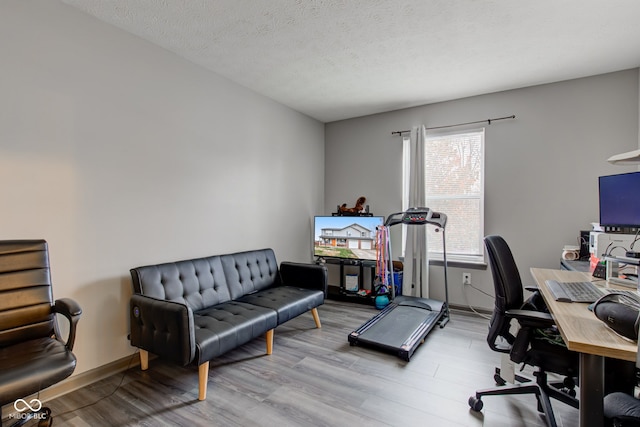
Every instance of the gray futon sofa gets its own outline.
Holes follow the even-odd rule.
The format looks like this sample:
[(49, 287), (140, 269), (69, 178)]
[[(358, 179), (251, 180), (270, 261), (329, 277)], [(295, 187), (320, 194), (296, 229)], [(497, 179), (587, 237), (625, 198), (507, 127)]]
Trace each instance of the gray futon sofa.
[(199, 400), (205, 400), (210, 360), (260, 336), (266, 336), (266, 353), (271, 355), (274, 329), (279, 325), (310, 310), (317, 328), (321, 326), (316, 307), (324, 303), (327, 290), (327, 270), (321, 265), (284, 262), (278, 265), (272, 248), (132, 268), (131, 270), (134, 292), (130, 301), (131, 344), (140, 349), (141, 369), (148, 369), (148, 353), (184, 365), (195, 363), (199, 368)]

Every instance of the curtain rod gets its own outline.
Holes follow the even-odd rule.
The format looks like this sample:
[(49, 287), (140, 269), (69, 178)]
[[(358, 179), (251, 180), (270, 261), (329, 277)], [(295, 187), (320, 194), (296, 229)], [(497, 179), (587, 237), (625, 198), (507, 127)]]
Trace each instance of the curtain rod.
[[(473, 124), (486, 123), (490, 125), (494, 121), (509, 119), (515, 119), (516, 115), (507, 116), (496, 118), (477, 121), (448, 125), (443, 126), (431, 127), (426, 128), (426, 130), (430, 130), (446, 128), (461, 126)], [(404, 130), (402, 131), (392, 131), (391, 134), (394, 135), (401, 135), (404, 133), (408, 133), (412, 131), (408, 130)]]

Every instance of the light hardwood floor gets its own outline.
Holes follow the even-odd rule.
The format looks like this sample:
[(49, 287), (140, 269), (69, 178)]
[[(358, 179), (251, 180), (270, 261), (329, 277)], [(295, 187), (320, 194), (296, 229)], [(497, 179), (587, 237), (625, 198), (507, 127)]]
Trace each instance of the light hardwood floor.
[[(373, 307), (330, 300), (318, 309), (323, 327), (317, 330), (311, 314), (305, 314), (276, 329), (273, 355), (265, 355), (263, 340), (256, 340), (211, 362), (207, 400), (198, 402), (198, 373), (195, 367), (181, 367), (156, 359), (151, 361), (149, 370), (143, 372), (137, 367), (46, 403), (54, 412), (54, 426), (324, 426), (510, 426), (544, 426), (544, 419), (538, 414), (534, 396), (500, 396), (484, 398), (484, 409), (480, 414), (470, 410), (466, 401), (477, 389), (494, 386), (493, 373), (501, 357), (489, 349), (485, 341), (488, 321), (475, 315), (459, 311), (452, 312), (451, 320), (442, 330), (436, 326), (408, 363), (395, 356), (349, 344), (346, 336), (377, 312)], [(577, 411), (554, 401), (558, 425), (568, 427), (577, 426)]]

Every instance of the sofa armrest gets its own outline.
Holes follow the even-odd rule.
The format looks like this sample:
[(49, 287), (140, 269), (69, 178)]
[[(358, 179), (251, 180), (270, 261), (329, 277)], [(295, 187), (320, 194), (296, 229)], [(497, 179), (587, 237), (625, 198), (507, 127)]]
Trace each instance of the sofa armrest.
[(185, 305), (180, 303), (158, 299), (134, 293), (130, 300), (130, 306), (131, 344), (163, 358), (185, 365), (191, 362), (195, 357), (195, 334), (193, 314), (191, 309)]
[[(62, 298), (55, 301), (53, 309), (54, 312), (61, 314), (67, 318), (69, 322), (69, 332), (66, 345), (69, 351), (72, 351), (74, 346), (76, 334), (76, 329), (77, 323), (82, 313), (81, 308), (77, 302), (68, 298)], [(55, 335), (60, 335), (57, 331)]]
[(321, 290), (324, 294), (326, 299), (327, 294), (328, 280), (328, 273), (326, 267), (322, 265), (305, 263), (283, 262), (280, 265), (280, 273), (283, 285), (292, 286), (317, 290)]

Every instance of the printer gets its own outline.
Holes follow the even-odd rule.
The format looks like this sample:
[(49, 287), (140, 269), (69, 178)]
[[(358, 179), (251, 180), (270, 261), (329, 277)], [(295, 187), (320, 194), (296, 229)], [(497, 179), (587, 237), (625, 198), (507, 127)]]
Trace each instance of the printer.
[(589, 238), (589, 252), (597, 258), (602, 258), (606, 255), (611, 256), (625, 256), (626, 252), (632, 249), (630, 247), (637, 235), (633, 234), (609, 233), (591, 231)]

